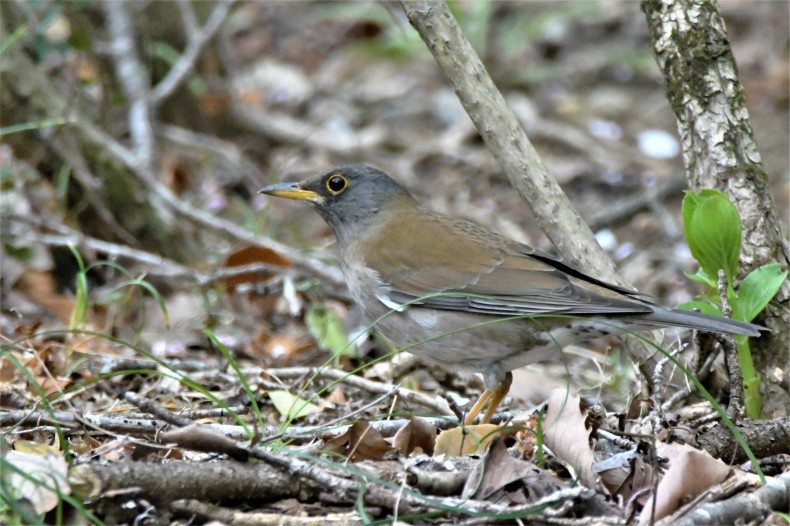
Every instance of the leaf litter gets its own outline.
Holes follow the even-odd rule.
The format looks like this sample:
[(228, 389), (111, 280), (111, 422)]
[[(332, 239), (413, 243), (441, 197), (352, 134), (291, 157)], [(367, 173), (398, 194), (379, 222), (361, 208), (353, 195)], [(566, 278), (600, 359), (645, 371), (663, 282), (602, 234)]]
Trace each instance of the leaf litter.
[[(493, 424), (460, 427), (458, 407), (479, 394), (472, 380), (429, 369), (397, 371), (386, 343), (370, 336), (343, 287), (320, 281), (286, 254), (176, 225), (191, 243), (191, 263), (203, 273), (200, 280), (157, 273), (158, 265), (124, 264), (160, 289), (170, 317), (169, 327), (156, 300), (137, 293), (103, 294), (126, 278), (110, 267), (92, 276), (92, 299), (79, 332), (65, 330), (76, 308), (74, 291), (57, 282), (67, 270), (44, 244), (31, 244), (37, 260), (4, 273), (2, 333), (6, 343), (0, 363), (0, 428), (5, 430), (0, 456), (4, 484), (42, 517), (72, 492), (107, 522), (134, 523), (149, 511), (165, 521), (186, 517), (232, 522), (223, 511), (251, 519), (256, 512), (297, 522), (324, 516), (346, 523), (394, 519), (430, 522), (429, 512), (448, 520), (496, 520), (497, 514), (573, 524), (594, 517), (604, 523), (649, 522), (655, 498), (656, 519), (677, 520), (703, 503), (724, 499), (754, 485), (742, 466), (730, 466), (705, 454), (693, 442), (717, 423), (715, 410), (707, 402), (675, 419), (634, 412), (646, 403), (635, 377), (604, 342), (582, 360), (536, 369), (542, 386), (513, 386), (530, 401), (507, 408), (538, 407), (525, 414), (504, 411)], [(470, 217), (506, 234), (546, 248), (545, 243), (431, 63), (382, 10), (374, 16), (351, 5), (305, 5), (303, 13), (283, 3), (242, 4), (225, 37), (240, 67), (227, 69), (227, 88), (215, 86), (164, 102), (165, 114), (179, 114), (192, 130), (209, 121), (218, 132), (206, 150), (165, 129), (164, 182), (177, 195), (286, 244), (307, 249), (330, 269), (333, 250), (322, 222), (293, 207), (256, 200), (254, 193), (263, 183), (319, 171), (331, 163), (363, 160), (387, 168), (430, 207)], [(539, 7), (571, 30), (559, 45), (547, 34), (533, 42), (526, 56), (509, 40), (532, 16), (507, 7), (488, 21), (491, 68), (539, 149), (585, 216), (607, 208), (612, 198), (638, 197), (650, 180), (666, 181), (682, 169), (678, 156), (643, 158), (628, 153), (646, 130), (673, 130), (668, 112), (641, 112), (640, 100), (662, 98), (660, 86), (645, 94), (652, 75), (637, 56), (623, 66), (601, 48), (635, 48), (628, 32), (638, 26), (638, 7), (618, 5), (608, 11), (579, 16)], [(672, 229), (654, 204), (642, 207), (628, 226), (618, 219), (608, 225), (612, 248), (630, 280), (670, 304), (690, 299), (680, 280), (691, 258), (675, 250)], [(40, 177), (36, 192), (15, 192), (16, 206), (59, 216), (57, 187)], [(758, 95), (770, 107), (779, 88), (774, 55), (765, 59)], [(577, 392), (544, 386), (583, 385), (609, 408), (595, 424)], [(209, 326), (242, 367), (253, 401), (224, 357), (205, 338)], [(537, 55), (546, 60), (545, 83), (512, 74)], [(755, 43), (767, 15), (738, 13), (732, 15)], [(102, 64), (85, 52), (81, 83), (97, 87)], [(786, 155), (786, 133), (777, 132), (778, 143), (764, 152), (769, 165)], [(623, 70), (638, 81), (632, 88), (603, 77)], [(204, 63), (196, 75), (210, 79), (218, 72)], [(101, 483), (82, 494), (81, 476)], [(786, 455), (775, 458), (776, 476), (788, 465)], [(89, 221), (71, 224), (99, 238)], [(162, 482), (184, 489), (181, 494), (163, 493)], [(87, 261), (101, 261), (101, 251), (84, 251)], [(586, 135), (578, 131), (603, 129), (617, 132)], [(766, 55), (762, 44), (745, 59)], [(666, 206), (677, 211), (679, 200), (666, 199)], [(585, 363), (596, 359), (605, 374)], [(599, 31), (617, 26), (605, 40)], [(236, 119), (228, 131), (220, 119)], [(456, 407), (456, 418), (439, 408)], [(126, 392), (153, 402), (146, 406)], [(420, 74), (405, 72), (414, 63)]]

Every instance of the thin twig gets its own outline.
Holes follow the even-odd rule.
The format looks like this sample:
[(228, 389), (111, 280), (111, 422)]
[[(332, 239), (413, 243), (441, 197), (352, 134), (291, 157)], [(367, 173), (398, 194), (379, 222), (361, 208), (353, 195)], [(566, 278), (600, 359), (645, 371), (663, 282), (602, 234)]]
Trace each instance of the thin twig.
[[(155, 433), (168, 423), (165, 420), (132, 413), (124, 415), (109, 416), (101, 414), (60, 411), (0, 410), (0, 426), (7, 428), (13, 426), (56, 426), (72, 429), (82, 428), (86, 423), (104, 432), (121, 433), (132, 435), (143, 435)], [(331, 426), (327, 425), (307, 426), (291, 425), (284, 433), (281, 426), (267, 426), (260, 431), (262, 437), (277, 437), (289, 442), (312, 440), (317, 436), (332, 437), (341, 436), (350, 429), (351, 425)], [(409, 423), (409, 419), (394, 419), (392, 420), (375, 420), (370, 422), (370, 426), (386, 438), (391, 437), (404, 426)], [(226, 424), (200, 424), (229, 438), (244, 440), (248, 439), (247, 431), (243, 426)], [(441, 418), (419, 417), (438, 429), (448, 429), (458, 425), (458, 421), (451, 418)], [(210, 409), (217, 418), (230, 416), (223, 408)], [(187, 411), (184, 418), (195, 418)], [(194, 414), (201, 414), (198, 409)]]
[[(730, 335), (724, 334), (716, 334), (715, 339), (720, 342), (724, 350), (725, 362), (727, 369), (729, 381), (729, 400), (727, 408), (727, 416), (733, 420), (738, 420), (743, 412), (743, 378), (734, 338)], [(728, 292), (728, 284), (726, 275), (724, 269), (719, 269), (717, 287), (722, 313), (724, 317), (729, 318), (732, 313), (732, 309), (729, 303)]]
[(149, 173), (138, 162), (133, 153), (102, 130), (82, 120), (76, 124), (94, 142), (111, 153), (137, 175), (139, 180), (151, 189), (155, 195), (169, 208), (179, 215), (201, 226), (205, 227), (237, 241), (270, 249), (289, 259), (298, 267), (308, 270), (313, 274), (327, 280), (334, 285), (346, 283), (340, 270), (319, 260), (302, 254), (288, 246), (266, 237), (254, 234), (229, 221), (219, 218), (180, 199)]
[(642, 210), (649, 207), (671, 195), (679, 193), (686, 187), (686, 181), (681, 177), (674, 177), (667, 180), (662, 180), (653, 185), (648, 185), (645, 191), (639, 193), (633, 197), (619, 200), (610, 207), (604, 207), (595, 214), (588, 218), (588, 223), (593, 231), (597, 231), (603, 228), (612, 227), (627, 220)]
[(174, 143), (196, 150), (201, 156), (209, 152), (223, 159), (230, 164), (243, 175), (247, 182), (252, 185), (254, 190), (258, 190), (266, 178), (253, 161), (249, 159), (237, 145), (231, 142), (203, 134), (184, 128), (172, 125), (161, 124), (157, 127), (156, 134)]
[[(274, 368), (245, 371), (245, 375), (256, 376), (265, 373), (277, 378), (296, 378), (315, 375), (332, 379), (347, 385), (359, 388), (372, 393), (380, 394), (389, 393), (392, 388), (392, 384), (372, 381), (342, 370), (327, 368), (293, 367), (289, 368)], [(455, 416), (446, 401), (441, 398), (429, 396), (425, 394), (399, 387), (396, 394), (407, 403), (415, 404), (433, 410), (442, 415)]]
[(180, 0), (178, 4), (182, 15), (182, 20), (189, 40), (185, 49), (178, 61), (173, 65), (167, 75), (151, 92), (149, 98), (151, 105), (156, 106), (173, 93), (176, 89), (192, 71), (202, 50), (215, 34), (225, 19), (235, 0), (220, 0), (213, 10), (206, 23), (202, 28), (198, 28), (190, 2)]
[[(218, 268), (208, 272), (202, 272), (181, 264), (173, 260), (142, 250), (97, 239), (60, 225), (61, 234), (57, 235), (32, 232), (26, 233), (26, 241), (39, 243), (49, 246), (66, 247), (72, 245), (83, 251), (90, 250), (104, 254), (110, 259), (120, 258), (139, 263), (145, 266), (145, 275), (169, 277), (186, 281), (191, 285), (195, 284), (202, 287), (234, 277), (253, 274), (262, 275), (287, 272), (287, 267), (263, 263), (255, 263), (239, 266)], [(29, 223), (40, 223), (40, 219), (29, 216), (1, 215), (1, 219)], [(267, 288), (271, 291), (271, 283)]]
[(128, 121), (134, 148), (134, 155), (139, 163), (149, 172), (153, 170), (156, 150), (148, 94), (147, 72), (136, 50), (135, 41), (134, 24), (127, 10), (127, 3), (114, 0), (105, 0), (104, 5), (110, 37), (110, 51), (118, 80), (130, 102)]

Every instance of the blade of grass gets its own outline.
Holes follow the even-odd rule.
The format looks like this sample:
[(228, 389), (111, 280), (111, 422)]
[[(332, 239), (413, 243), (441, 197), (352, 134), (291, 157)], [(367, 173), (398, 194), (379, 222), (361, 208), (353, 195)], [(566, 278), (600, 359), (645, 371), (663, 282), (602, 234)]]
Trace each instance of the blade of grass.
[(262, 414), (256, 400), (255, 394), (251, 387), (249, 382), (230, 351), (225, 345), (221, 343), (214, 333), (209, 329), (204, 329), (204, 333), (217, 348), (236, 374), (242, 384), (244, 390), (247, 395), (257, 422), (259, 427), (264, 427), (264, 422)]

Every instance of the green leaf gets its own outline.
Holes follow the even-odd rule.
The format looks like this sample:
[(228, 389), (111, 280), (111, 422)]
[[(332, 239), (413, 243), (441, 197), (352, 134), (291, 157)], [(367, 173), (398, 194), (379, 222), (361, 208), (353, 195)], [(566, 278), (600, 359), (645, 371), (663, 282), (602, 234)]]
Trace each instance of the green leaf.
[(685, 195), (682, 204), (682, 212), (684, 233), (687, 240), (690, 238), (688, 229), (692, 218), (694, 216), (699, 205), (702, 200), (701, 196), (689, 190), (690, 191), (685, 191)]
[(724, 269), (727, 278), (730, 283), (737, 273), (741, 239), (741, 222), (737, 209), (724, 194), (716, 190), (706, 189), (697, 194), (687, 193), (683, 205), (684, 231), (692, 254), (709, 276), (717, 276), (720, 269)]
[(716, 290), (717, 286), (717, 280), (710, 277), (704, 270), (705, 269), (699, 268), (696, 274), (684, 273), (688, 279), (705, 285)]
[(308, 329), (311, 334), (316, 340), (320, 348), (331, 351), (334, 355), (357, 356), (357, 349), (355, 344), (349, 342), (349, 339), (344, 329), (340, 318), (335, 312), (321, 304), (314, 304), (309, 307), (305, 317), (305, 321)]
[(691, 311), (698, 311), (704, 314), (722, 317), (722, 312), (718, 307), (707, 302), (701, 301), (688, 301), (677, 306), (678, 309), (686, 310)]
[(34, 249), (30, 247), (26, 247), (16, 246), (9, 243), (5, 243), (4, 248), (7, 254), (11, 257), (23, 262), (28, 262), (32, 261), (36, 254)]
[(738, 289), (738, 300), (733, 313), (739, 320), (750, 322), (761, 312), (774, 296), (785, 281), (788, 273), (782, 270), (779, 263), (771, 263), (757, 268), (745, 277)]
[(307, 416), (319, 410), (319, 406), (290, 393), (285, 390), (275, 390), (267, 392), (270, 398), (277, 411), (288, 420), (290, 420)]

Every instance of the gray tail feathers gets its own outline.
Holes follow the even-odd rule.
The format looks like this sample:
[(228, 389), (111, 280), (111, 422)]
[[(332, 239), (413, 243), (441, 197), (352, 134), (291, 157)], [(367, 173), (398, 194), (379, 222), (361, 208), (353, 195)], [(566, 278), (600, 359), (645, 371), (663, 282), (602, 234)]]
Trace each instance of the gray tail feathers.
[(640, 318), (647, 324), (654, 324), (658, 326), (674, 326), (685, 327), (697, 330), (747, 336), (758, 337), (764, 332), (771, 332), (768, 328), (750, 323), (712, 316), (693, 311), (665, 309), (658, 308), (652, 313)]

